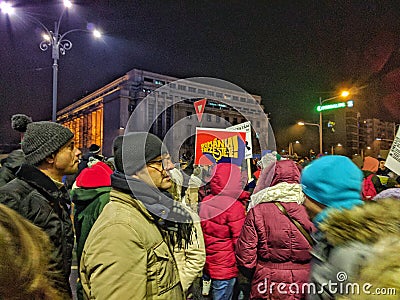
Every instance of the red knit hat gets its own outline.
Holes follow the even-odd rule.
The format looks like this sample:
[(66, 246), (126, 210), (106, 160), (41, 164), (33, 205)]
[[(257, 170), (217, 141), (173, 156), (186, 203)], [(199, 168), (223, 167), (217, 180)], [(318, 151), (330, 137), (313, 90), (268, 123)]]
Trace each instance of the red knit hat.
[(111, 186), (111, 181), (110, 176), (113, 172), (110, 167), (103, 162), (98, 162), (90, 168), (89, 167), (82, 170), (82, 171), (79, 175), (76, 180), (76, 186), (84, 188), (94, 188), (98, 187)]

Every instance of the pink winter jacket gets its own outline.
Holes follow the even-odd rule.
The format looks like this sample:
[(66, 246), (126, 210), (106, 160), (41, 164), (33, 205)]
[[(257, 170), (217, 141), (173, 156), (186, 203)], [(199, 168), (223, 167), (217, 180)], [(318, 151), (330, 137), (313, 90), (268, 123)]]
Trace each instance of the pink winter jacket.
[[(310, 233), (314, 230), (314, 226), (309, 219), (304, 207), (296, 202), (283, 202), (284, 197), (291, 197), (292, 201), (299, 197), (298, 202), (301, 203), (303, 196), (298, 182), (300, 173), (294, 163), (290, 161), (277, 162), (277, 167), (272, 171), (276, 172), (273, 177), (274, 187), (268, 187), (260, 191), (264, 196), (264, 201), (253, 208), (248, 212), (243, 229), (237, 243), (236, 252), (237, 262), (239, 266), (254, 274), (252, 280), (251, 299), (304, 299), (305, 295), (301, 293), (302, 285), (308, 282), (311, 256), (309, 252), (311, 248), (310, 244), (297, 228), (279, 209), (273, 202), (280, 202), (286, 209), (289, 215), (296, 220)], [(300, 289), (298, 293), (292, 293), (296, 288)], [(288, 180), (288, 174), (295, 177)], [(278, 288), (279, 283), (283, 284)]]
[(205, 271), (212, 279), (223, 280), (229, 279), (237, 277), (238, 273), (235, 256), (235, 245), (243, 225), (245, 217), (245, 209), (241, 202), (237, 200), (240, 196), (242, 191), (240, 170), (238, 166), (227, 163), (221, 163), (216, 166), (215, 172), (210, 182), (211, 192), (212, 194), (204, 198), (200, 205), (200, 215), (206, 250), (206, 258)]

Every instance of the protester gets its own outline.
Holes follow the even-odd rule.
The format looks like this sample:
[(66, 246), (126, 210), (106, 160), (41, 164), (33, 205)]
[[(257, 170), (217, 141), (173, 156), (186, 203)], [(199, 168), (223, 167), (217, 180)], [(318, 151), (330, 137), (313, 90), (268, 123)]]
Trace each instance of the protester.
[[(213, 299), (231, 299), (235, 282), (238, 275), (238, 270), (236, 265), (235, 250), (236, 242), (238, 238), (245, 219), (245, 210), (241, 202), (237, 200), (242, 192), (241, 183), (241, 172), (239, 167), (233, 164), (227, 163), (221, 163), (216, 165), (214, 174), (210, 181), (211, 195), (205, 197), (200, 205), (200, 215), (206, 248), (206, 261), (203, 278), (203, 285), (211, 282)], [(206, 290), (203, 294), (207, 294)]]
[[(76, 250), (78, 266), (79, 267), (83, 249), (85, 243), (88, 235), (93, 225), (102, 211), (104, 207), (109, 201), (109, 196), (111, 189), (111, 180), (110, 176), (113, 172), (109, 166), (99, 160), (97, 163), (84, 169), (79, 175), (76, 180), (75, 187), (71, 192), (72, 200), (74, 204), (74, 224), (76, 240)], [(77, 288), (77, 295), (78, 299), (83, 299), (83, 294), (82, 285), (78, 279)]]
[[(316, 291), (311, 291), (308, 299), (333, 299), (336, 292), (332, 291), (328, 289), (328, 282), (337, 283), (340, 278), (337, 274), (342, 271), (351, 273), (353, 264), (349, 264), (353, 259), (356, 264), (354, 255), (350, 252), (343, 255), (340, 252), (342, 248), (328, 240), (326, 234), (330, 234), (330, 232), (324, 224), (330, 213), (336, 212), (340, 214), (342, 210), (350, 220), (343, 223), (335, 223), (336, 227), (342, 227), (346, 230), (351, 230), (351, 220), (355, 220), (349, 210), (365, 203), (361, 199), (362, 173), (360, 169), (347, 157), (335, 155), (328, 155), (315, 160), (303, 169), (301, 180), (302, 188), (306, 197), (304, 204), (310, 217), (316, 225), (319, 230), (314, 237), (316, 244), (313, 249), (312, 268), (310, 282), (316, 286)], [(363, 226), (361, 223), (357, 227)], [(349, 235), (350, 239), (354, 237)], [(340, 219), (344, 221), (344, 217)]]
[(112, 189), (110, 193), (110, 201), (105, 207), (93, 226), (86, 241), (82, 255), (80, 270), (80, 275), (86, 299), (184, 299), (183, 291), (181, 286), (177, 267), (173, 254), (174, 247), (180, 248), (187, 247), (191, 240), (193, 227), (191, 216), (182, 207), (180, 203), (161, 193), (171, 187), (171, 181), (168, 171), (174, 168), (167, 150), (159, 138), (152, 134), (141, 132), (136, 132), (117, 137), (114, 143), (114, 155), (116, 170), (111, 176)]
[(83, 155), (80, 161), (78, 168), (78, 176), (82, 171), (82, 170), (89, 166), (88, 165), (90, 158), (94, 158), (99, 161), (103, 161), (104, 160), (104, 156), (101, 153), (101, 148), (99, 145), (95, 144), (91, 144), (91, 145), (88, 150), (90, 150), (88, 152)]
[(44, 232), (13, 210), (0, 203), (0, 299), (15, 300), (23, 299), (42, 300), (59, 300), (63, 299), (55, 287), (55, 283), (51, 281), (49, 273), (49, 260), (51, 249), (51, 245), (48, 237)]
[[(388, 243), (394, 237), (400, 240), (400, 207), (398, 199), (385, 198), (377, 201), (371, 201), (362, 206), (357, 206), (349, 210), (332, 212), (320, 226), (321, 231), (325, 234), (328, 243), (325, 249), (329, 254), (328, 259), (315, 270), (313, 279), (320, 278), (331, 279), (332, 282), (347, 284), (348, 283), (369, 282), (372, 294), (375, 288), (384, 288), (399, 287), (398, 278), (393, 272), (400, 267), (395, 254), (398, 248)], [(343, 289), (331, 290), (326, 286), (326, 295), (332, 296), (336, 293), (354, 297), (356, 293), (351, 289)], [(369, 298), (361, 287), (361, 299)], [(382, 294), (380, 299), (386, 299)], [(330, 272), (332, 277), (326, 276)], [(383, 244), (379, 242), (387, 240)], [(327, 297), (322, 299), (331, 299)]]
[[(198, 214), (189, 207), (184, 204), (183, 206), (191, 216), (193, 221), (195, 231), (193, 233), (191, 237), (191, 241), (187, 247), (177, 248), (179, 247), (174, 247), (174, 256), (176, 261), (183, 290), (183, 291), (188, 298), (196, 300), (201, 298), (200, 281), (202, 275), (202, 271), (205, 263), (206, 257), (205, 247), (203, 235)], [(172, 181), (172, 185), (168, 190), (176, 201), (182, 201), (181, 194), (181, 188), (183, 181), (183, 176), (180, 170), (175, 168), (169, 171)]]
[(379, 160), (372, 157), (365, 157), (362, 169), (364, 176), (362, 193), (365, 200), (370, 200), (373, 198), (379, 193), (388, 188), (400, 187), (397, 183), (395, 179), (387, 177), (378, 176), (377, 173), (379, 169), (380, 164)]
[(79, 156), (81, 152), (75, 148), (73, 139), (74, 135), (69, 129), (56, 123), (48, 122), (33, 122), (28, 125), (22, 144), (22, 149), (25, 155), (26, 163), (22, 165), (16, 174), (17, 178), (0, 188), (0, 203), (4, 204), (13, 209), (46, 232), (54, 246), (51, 255), (51, 267), (52, 275), (60, 292), (71, 295), (71, 289), (69, 285), (69, 277), (71, 270), (71, 261), (74, 238), (70, 216), (70, 200), (68, 192), (61, 182), (63, 175), (77, 173)]
[(5, 159), (1, 166), (0, 171), (0, 187), (4, 186), (6, 184), (15, 178), (16, 178), (16, 173), (20, 167), (25, 161), (24, 153), (21, 149), (17, 149), (17, 150), (12, 151)]
[(361, 267), (358, 275), (354, 281), (358, 288), (357, 292), (347, 296), (346, 299), (357, 299), (361, 300), (365, 299), (374, 300), (379, 300), (383, 299), (388, 300), (395, 300), (399, 299), (400, 283), (400, 262), (397, 255), (392, 255), (400, 252), (400, 234), (392, 234), (388, 235), (384, 233), (385, 236), (382, 238), (370, 248), (370, 254)]
[(378, 200), (386, 198), (400, 199), (400, 188), (390, 188), (385, 190), (384, 190), (378, 194), (372, 199), (374, 200)]
[[(310, 251), (312, 247), (310, 243), (311, 239), (310, 235), (314, 228), (313, 224), (308, 218), (306, 210), (302, 205), (304, 198), (300, 184), (300, 171), (294, 162), (290, 160), (272, 162), (262, 172), (260, 178), (265, 179), (257, 183), (258, 192), (251, 197), (255, 207), (251, 208), (247, 214), (245, 223), (237, 243), (236, 256), (239, 268), (252, 279), (250, 299), (305, 299), (305, 295), (302, 291), (303, 285), (308, 282), (311, 257)], [(297, 289), (293, 294), (289, 292), (289, 285), (295, 285)], [(285, 284), (285, 288), (279, 290), (277, 286)]]
[[(21, 165), (25, 162), (23, 151), (20, 148), (11, 152), (6, 159), (2, 162), (0, 170), (0, 187), (4, 185), (16, 177), (16, 173)], [(21, 136), (21, 142), (28, 125), (32, 122), (31, 118), (23, 114), (17, 114), (12, 116), (11, 121), (11, 127), (16, 131), (20, 132)]]

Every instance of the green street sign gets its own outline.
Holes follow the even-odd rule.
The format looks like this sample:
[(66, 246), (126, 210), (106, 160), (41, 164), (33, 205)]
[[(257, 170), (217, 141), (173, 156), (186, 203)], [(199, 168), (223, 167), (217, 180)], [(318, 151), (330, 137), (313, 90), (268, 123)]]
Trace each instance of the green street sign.
[(354, 101), (352, 100), (350, 100), (346, 102), (341, 102), (332, 104), (322, 105), (317, 106), (317, 111), (319, 112), (327, 110), (331, 110), (339, 108), (352, 107), (354, 106)]

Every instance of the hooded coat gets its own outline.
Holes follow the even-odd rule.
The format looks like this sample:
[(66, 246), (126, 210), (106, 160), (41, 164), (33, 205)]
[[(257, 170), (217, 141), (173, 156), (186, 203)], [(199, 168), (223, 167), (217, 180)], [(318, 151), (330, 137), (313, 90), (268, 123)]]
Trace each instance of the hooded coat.
[[(339, 290), (335, 291), (327, 287), (327, 282), (338, 283), (343, 282), (346, 277), (346, 282), (355, 283), (360, 275), (360, 270), (364, 269), (370, 261), (373, 261), (374, 252), (372, 251), (373, 247), (379, 240), (391, 235), (400, 235), (400, 206), (397, 199), (381, 199), (383, 200), (367, 202), (362, 206), (355, 206), (352, 210), (332, 211), (324, 221), (319, 226), (321, 235), (318, 244), (313, 250), (313, 262), (312, 271), (310, 279), (311, 283), (316, 286), (317, 291), (323, 291), (323, 293), (309, 295), (309, 299), (334, 299), (338, 296)], [(393, 251), (388, 249), (385, 251)], [(321, 287), (325, 284), (325, 288)]]
[(241, 172), (238, 166), (228, 163), (221, 163), (216, 166), (214, 175), (210, 181), (211, 195), (206, 196), (200, 205), (200, 215), (206, 249), (206, 255), (205, 272), (213, 279), (226, 280), (238, 277), (235, 255), (235, 246), (244, 222), (245, 216), (245, 209), (241, 202), (237, 200), (240, 196), (242, 191), (241, 182)]
[[(293, 161), (278, 161), (275, 166), (264, 170), (263, 178), (270, 177), (269, 182), (274, 185), (270, 187), (266, 183), (260, 182), (257, 193), (252, 196), (252, 203), (256, 203), (255, 207), (251, 208), (246, 216), (246, 220), (237, 244), (236, 253), (238, 265), (247, 273), (253, 274), (250, 299), (282, 299), (283, 294), (278, 292), (277, 288), (280, 283), (286, 284), (284, 290), (288, 292), (284, 299), (304, 299), (302, 292), (290, 294), (288, 290), (290, 284), (294, 284), (301, 289), (302, 285), (308, 281), (310, 269), (311, 253), (310, 255), (311, 245), (299, 230), (279, 209), (274, 202), (280, 202), (290, 216), (299, 222), (309, 234), (315, 229), (308, 217), (306, 211), (302, 204), (304, 197), (299, 183), (300, 179), (300, 172)], [(265, 173), (269, 173), (267, 177)]]

